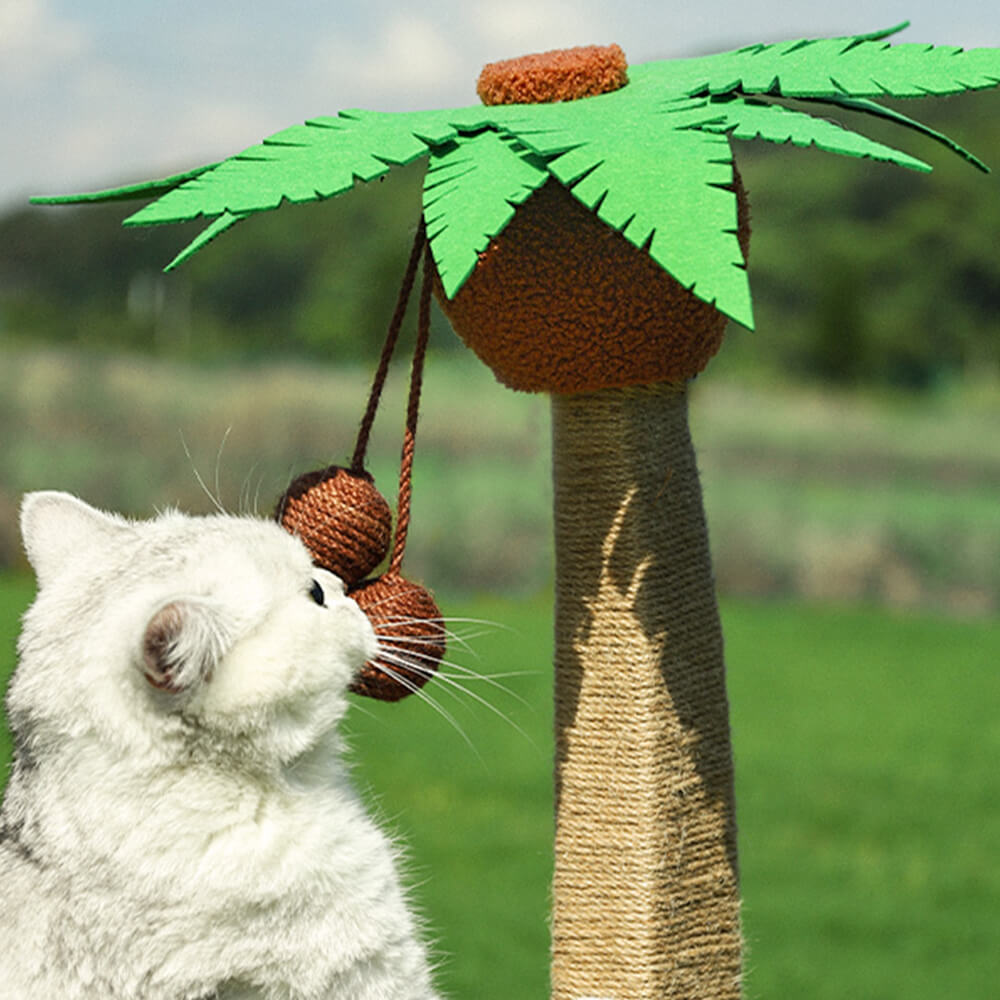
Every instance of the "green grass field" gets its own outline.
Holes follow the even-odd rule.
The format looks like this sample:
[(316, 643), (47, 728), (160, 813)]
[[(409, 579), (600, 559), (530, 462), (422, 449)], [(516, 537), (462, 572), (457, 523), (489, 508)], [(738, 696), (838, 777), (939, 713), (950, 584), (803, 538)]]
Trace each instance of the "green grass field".
[[(729, 602), (723, 605), (735, 745), (747, 957), (747, 998), (825, 1000), (937, 1000), (942, 996), (980, 1000), (995, 995), (1000, 971), (1000, 679), (1000, 632), (995, 621), (958, 622), (853, 609)], [(499, 692), (483, 681), (468, 686), (508, 716), (509, 723), (469, 698), (452, 698), (439, 680), (427, 688), (465, 733), (416, 698), (393, 706), (359, 701), (348, 722), (358, 778), (387, 824), (409, 845), (411, 883), (442, 955), (441, 986), (457, 1000), (540, 998), (547, 995), (547, 915), (551, 854), (551, 647), (549, 599), (444, 601), (447, 614), (499, 623), (470, 642), (475, 654), (460, 659), (483, 673), (524, 674), (503, 680), (514, 694)], [(18, 616), (30, 597), (31, 585), (21, 577), (0, 577), (0, 676), (10, 670)]]

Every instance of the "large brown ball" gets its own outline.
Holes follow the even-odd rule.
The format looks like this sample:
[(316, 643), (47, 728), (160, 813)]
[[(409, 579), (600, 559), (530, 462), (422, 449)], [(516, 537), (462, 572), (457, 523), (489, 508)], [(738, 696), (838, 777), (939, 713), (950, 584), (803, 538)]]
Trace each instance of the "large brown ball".
[[(505, 385), (517, 390), (574, 393), (664, 381), (684, 381), (701, 372), (720, 347), (728, 318), (682, 286), (652, 258), (598, 218), (555, 180), (549, 180), (519, 208), (508, 226), (480, 253), (477, 267), (453, 299), (448, 300), (438, 279), (434, 282), (438, 301), (456, 332)], [(746, 258), (749, 241), (749, 205), (741, 182), (734, 170), (740, 243)]]
[(304, 474), (294, 480), (278, 502), (274, 517), (290, 532), (300, 537), (310, 552), (316, 564), (340, 577), (349, 586), (371, 573), (386, 556), (391, 538), (392, 514), (388, 504), (376, 488), (372, 477), (366, 472), (332, 466)]
[(350, 690), (358, 694), (386, 701), (396, 701), (414, 692), (425, 684), (437, 669), (446, 649), (446, 637), (441, 613), (431, 595), (425, 588), (393, 573), (387, 573), (378, 578), (363, 582), (348, 592), (370, 619), (378, 640), (379, 651), (375, 659), (366, 663)]

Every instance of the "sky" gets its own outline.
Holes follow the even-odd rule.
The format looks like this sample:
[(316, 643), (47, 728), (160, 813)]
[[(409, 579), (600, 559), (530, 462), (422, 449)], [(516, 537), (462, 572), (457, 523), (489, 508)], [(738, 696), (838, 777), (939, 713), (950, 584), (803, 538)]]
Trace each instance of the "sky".
[(0, 208), (20, 203), (30, 194), (78, 191), (165, 175), (228, 156), (291, 124), (352, 107), (391, 111), (475, 104), (475, 80), (484, 63), (551, 48), (618, 42), (631, 63), (718, 51), (754, 42), (859, 33), (911, 21), (899, 40), (964, 46), (1000, 45), (1000, 4), (979, 0), (844, 0), (829, 5), (781, 0), (603, 0), (409, 0), (362, 0), (353, 4), (327, 0), (0, 0), (0, 123), (4, 137), (0, 159)]

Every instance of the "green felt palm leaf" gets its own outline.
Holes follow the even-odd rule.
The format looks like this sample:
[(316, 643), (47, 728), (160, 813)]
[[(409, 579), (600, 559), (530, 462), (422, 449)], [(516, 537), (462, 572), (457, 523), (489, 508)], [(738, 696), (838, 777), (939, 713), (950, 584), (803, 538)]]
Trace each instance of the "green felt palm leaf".
[(767, 94), (791, 97), (918, 97), (947, 94), (996, 86), (1000, 81), (1000, 49), (968, 49), (920, 44), (891, 44), (876, 35), (858, 37), (792, 41), (769, 45), (757, 45), (711, 56), (651, 63), (638, 68), (643, 76), (655, 78), (665, 93), (704, 94)]
[[(33, 200), (47, 204), (149, 197), (157, 199), (125, 221), (132, 226), (206, 218), (211, 223), (169, 266), (173, 267), (246, 216), (290, 203), (330, 198), (426, 154), (431, 159), (424, 190), (424, 206), (433, 252), (447, 292), (452, 297), (472, 271), (479, 251), (504, 228), (517, 206), (551, 176), (694, 293), (748, 326), (751, 322), (749, 289), (736, 234), (736, 199), (732, 187), (730, 138), (788, 142), (842, 154), (877, 159), (918, 170), (930, 169), (922, 161), (825, 120), (832, 111), (845, 109), (878, 116), (931, 137), (982, 169), (985, 165), (948, 138), (870, 98), (925, 96), (994, 86), (1000, 83), (1000, 50), (889, 44), (885, 39), (901, 27), (849, 37), (756, 45), (711, 56), (630, 66), (628, 85), (612, 93), (563, 103), (399, 113), (348, 111), (285, 130), (223, 162), (160, 180), (84, 195)], [(802, 103), (793, 110), (765, 100), (788, 96)]]
[(173, 259), (163, 270), (168, 271), (173, 270), (213, 240), (239, 222), (246, 218), (246, 214), (235, 215), (227, 211), (219, 216), (179, 253)]
[(211, 218), (226, 213), (236, 216), (276, 208), (284, 201), (305, 202), (333, 196), (352, 188), (356, 180), (368, 181), (387, 173), (391, 165), (407, 163), (427, 153), (429, 144), (448, 141), (457, 135), (444, 112), (401, 114), (350, 110), (337, 117), (321, 118), (283, 131), (181, 184), (126, 220), (128, 225), (142, 225), (190, 220), (202, 216)]
[(548, 171), (571, 190), (574, 196), (639, 248), (645, 246), (652, 257), (685, 287), (744, 325), (752, 328), (752, 312), (746, 272), (737, 237), (737, 204), (733, 189), (732, 154), (726, 137), (697, 129), (706, 122), (721, 121), (724, 115), (706, 100), (653, 101), (637, 87), (628, 101), (611, 101), (615, 95), (550, 107), (548, 114), (505, 122), (505, 127), (523, 143), (548, 159)]
[(31, 199), (32, 204), (47, 205), (56, 205), (98, 203), (157, 198), (214, 168), (219, 164), (209, 164), (165, 178), (143, 182), (87, 193), (57, 196), (39, 196)]
[(833, 98), (824, 98), (821, 103), (880, 118), (918, 133), (942, 145), (978, 169), (988, 173), (990, 169), (984, 162), (946, 135), (933, 129), (928, 126), (893, 109), (885, 107), (869, 99), (844, 97)]
[(840, 126), (828, 120), (778, 105), (747, 99), (727, 98), (713, 102), (713, 106), (724, 110), (726, 121), (705, 123), (699, 127), (706, 131), (725, 133), (742, 140), (762, 139), (776, 143), (790, 143), (800, 147), (814, 146), (823, 151), (878, 160), (926, 172), (932, 168), (923, 161)]
[(518, 206), (547, 180), (549, 175), (539, 158), (509, 139), (489, 130), (463, 140), (432, 150), (424, 185), (423, 206), (430, 245), (446, 294), (452, 298), (476, 266), (478, 253), (508, 224)]

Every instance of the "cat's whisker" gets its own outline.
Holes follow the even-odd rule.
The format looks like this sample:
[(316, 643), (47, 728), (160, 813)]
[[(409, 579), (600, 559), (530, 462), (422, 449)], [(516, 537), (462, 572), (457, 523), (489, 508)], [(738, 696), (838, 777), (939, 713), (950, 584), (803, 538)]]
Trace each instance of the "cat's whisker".
[[(446, 673), (436, 672), (420, 664), (415, 664), (404, 652), (387, 649), (380, 650), (379, 665), (386, 663), (394, 665), (422, 676), (435, 677), (443, 682), (447, 691), (454, 695), (456, 691), (480, 704), (503, 720), (534, 746), (534, 742), (524, 730), (505, 713), (483, 697), (467, 688), (455, 678)], [(494, 686), (517, 698), (502, 685), (494, 684)], [(460, 668), (458, 664), (446, 664), (451, 667)], [(482, 675), (476, 675), (482, 679)]]
[[(440, 654), (440, 637), (433, 635), (409, 634), (405, 631), (395, 632), (383, 628), (381, 621), (375, 635), (382, 649), (389, 647), (399, 654), (404, 651), (412, 660), (420, 659), (434, 667), (439, 663), (470, 679), (479, 679), (528, 708), (534, 707), (509, 687), (476, 671), (470, 667), (454, 661), (442, 660)], [(460, 641), (460, 645), (473, 655), (477, 655), (466, 642)], [(407, 619), (406, 624), (418, 624), (423, 620)], [(420, 647), (422, 646), (429, 648), (426, 654)]]
[(455, 730), (480, 761), (482, 761), (481, 755), (465, 731), (455, 717), (444, 708), (440, 703), (425, 692), (420, 685), (415, 684), (397, 670), (393, 670), (391, 664), (381, 657), (379, 663), (379, 669), (389, 677), (420, 698), (445, 719)]
[[(467, 618), (431, 618), (400, 616), (387, 616), (377, 619), (376, 624), (379, 628), (400, 627), (402, 636), (407, 626), (418, 625), (437, 625), (446, 639), (460, 645), (476, 656), (468, 641), (490, 634), (491, 629), (504, 627), (492, 621)], [(460, 633), (447, 626), (452, 624), (472, 624), (490, 627), (474, 632)], [(418, 636), (426, 641), (438, 641), (436, 637)], [(418, 635), (411, 638), (417, 639)]]
[(180, 438), (184, 452), (190, 463), (192, 471), (199, 486), (215, 508), (219, 514), (226, 516), (228, 513), (219, 500), (208, 487), (196, 466), (193, 457), (182, 432), (180, 432)]
[[(526, 677), (537, 676), (537, 671), (516, 671), (488, 674), (483, 674), (472, 671), (454, 664), (448, 664), (449, 667), (457, 667), (460, 672), (455, 674), (449, 674), (444, 671), (438, 671), (439, 676), (460, 677), (469, 682), (476, 681), (492, 682), (508, 678)], [(516, 698), (529, 707), (533, 707), (510, 689), (503, 687), (504, 693)]]
[[(437, 664), (450, 667), (458, 673), (471, 678), (479, 678), (487, 676), (462, 663), (442, 659), (442, 644), (439, 636), (431, 635), (415, 635), (399, 632), (376, 630), (376, 638), (381, 648), (403, 651), (413, 659), (425, 661), (434, 669)], [(461, 652), (478, 658), (474, 650), (466, 643), (459, 643)], [(519, 700), (519, 695), (501, 685), (496, 685), (504, 693)]]
[(220, 477), (222, 457), (226, 445), (233, 428), (231, 424), (225, 432), (217, 452), (214, 473), (214, 492), (216, 499), (221, 497)]
[(450, 669), (453, 673), (446, 675), (452, 677), (460, 677), (467, 681), (480, 681), (494, 688), (528, 708), (535, 707), (515, 691), (506, 685), (499, 683), (502, 679), (532, 675), (531, 671), (519, 671), (488, 674), (478, 672), (462, 664), (451, 661), (442, 661), (442, 666)]
[(258, 516), (259, 496), (261, 485), (261, 480), (258, 476), (257, 485), (253, 499), (252, 507), (250, 502), (251, 490), (251, 481), (259, 466), (259, 462), (255, 462), (248, 471), (243, 481), (240, 492), (240, 511), (245, 516)]

